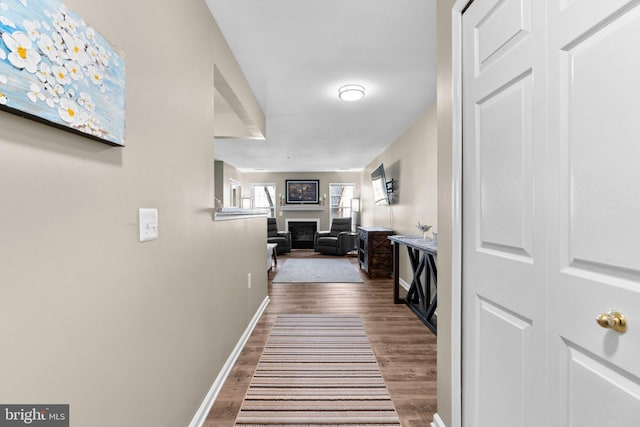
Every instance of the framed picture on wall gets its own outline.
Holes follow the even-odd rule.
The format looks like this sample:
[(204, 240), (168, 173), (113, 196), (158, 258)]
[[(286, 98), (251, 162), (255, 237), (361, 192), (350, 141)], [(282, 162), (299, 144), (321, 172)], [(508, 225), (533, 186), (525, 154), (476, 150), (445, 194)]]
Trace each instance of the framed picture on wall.
[(125, 55), (109, 43), (98, 31), (87, 25), (81, 17), (68, 8), (59, 0), (40, 0), (36, 1), (16, 0), (1, 0), (0, 5), (0, 109), (115, 146), (124, 146), (125, 136)]
[(286, 180), (286, 204), (319, 204), (319, 180)]

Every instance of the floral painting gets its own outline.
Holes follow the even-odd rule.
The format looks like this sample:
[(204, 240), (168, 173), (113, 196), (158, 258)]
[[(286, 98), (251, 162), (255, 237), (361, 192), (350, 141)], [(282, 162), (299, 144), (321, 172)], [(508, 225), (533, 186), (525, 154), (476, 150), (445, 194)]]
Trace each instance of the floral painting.
[(125, 96), (125, 63), (123, 55), (115, 50), (107, 40), (58, 0), (0, 0), (0, 109), (42, 121), (114, 145), (124, 146)]

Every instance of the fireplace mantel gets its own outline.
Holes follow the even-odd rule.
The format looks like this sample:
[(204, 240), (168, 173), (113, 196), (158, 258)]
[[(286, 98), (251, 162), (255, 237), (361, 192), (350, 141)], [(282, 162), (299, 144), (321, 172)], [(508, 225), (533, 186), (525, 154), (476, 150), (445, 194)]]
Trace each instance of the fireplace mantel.
[(283, 211), (324, 211), (326, 207), (327, 206), (315, 205), (288, 205), (284, 206), (280, 206), (279, 209)]

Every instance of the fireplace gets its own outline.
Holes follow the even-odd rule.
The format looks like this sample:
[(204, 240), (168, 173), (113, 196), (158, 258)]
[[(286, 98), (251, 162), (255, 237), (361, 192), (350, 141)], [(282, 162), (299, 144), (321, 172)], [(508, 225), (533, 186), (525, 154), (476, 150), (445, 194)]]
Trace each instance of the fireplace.
[(319, 219), (286, 219), (285, 226), (286, 230), (291, 232), (292, 249), (308, 249), (313, 248), (313, 241), (315, 233), (319, 227)]

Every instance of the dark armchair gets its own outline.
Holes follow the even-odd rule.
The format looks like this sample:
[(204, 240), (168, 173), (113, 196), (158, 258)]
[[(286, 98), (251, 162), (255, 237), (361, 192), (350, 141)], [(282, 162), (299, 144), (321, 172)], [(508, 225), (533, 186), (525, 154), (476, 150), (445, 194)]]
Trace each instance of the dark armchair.
[(268, 217), (267, 220), (268, 233), (267, 238), (268, 243), (276, 243), (277, 245), (276, 250), (277, 254), (281, 254), (291, 252), (291, 233), (287, 231), (283, 232), (278, 231), (277, 225), (276, 218), (272, 218)]
[(314, 250), (324, 254), (339, 255), (344, 255), (354, 249), (356, 240), (356, 234), (351, 231), (352, 227), (352, 220), (349, 216), (348, 218), (334, 218), (331, 227), (331, 231), (319, 231), (315, 233), (314, 240)]

